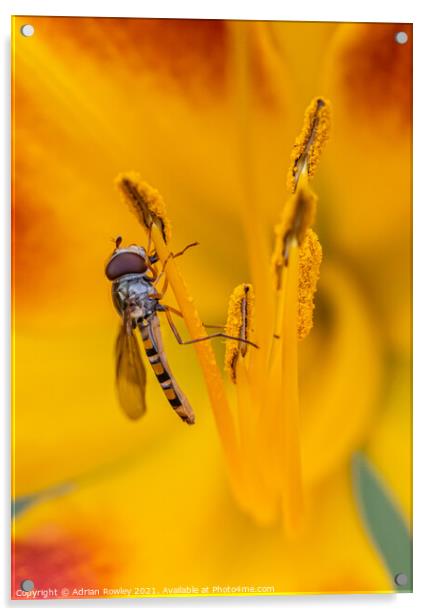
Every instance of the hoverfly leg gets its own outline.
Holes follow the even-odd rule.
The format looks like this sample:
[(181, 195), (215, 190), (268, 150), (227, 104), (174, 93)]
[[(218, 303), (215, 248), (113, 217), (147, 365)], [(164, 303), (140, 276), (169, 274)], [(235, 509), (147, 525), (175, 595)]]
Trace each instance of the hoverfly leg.
[(164, 305), (160, 305), (165, 313), (170, 327), (178, 343), (182, 345), (188, 344), (192, 344), (200, 342), (219, 337), (234, 340), (248, 344), (256, 348), (260, 348), (256, 344), (249, 340), (239, 337), (231, 336), (223, 332), (219, 332), (205, 336), (193, 339), (187, 341), (183, 341), (173, 321), (171, 314), (171, 307)]
[(184, 318), (183, 314), (177, 309), (173, 307), (169, 306), (165, 304), (159, 304), (156, 306), (156, 310), (163, 312), (167, 312), (168, 311), (173, 313), (181, 317), (182, 318)]
[[(184, 318), (183, 314), (177, 309), (168, 305), (164, 304), (164, 305), (157, 306), (157, 310), (164, 311), (168, 310), (173, 313), (181, 317), (182, 318)], [(204, 328), (224, 329), (225, 325), (219, 325), (203, 323)]]
[[(183, 255), (189, 248), (199, 245), (199, 243), (197, 242), (193, 242), (187, 245), (186, 245), (184, 249), (176, 253), (170, 252), (168, 256), (165, 260), (162, 266), (162, 268), (156, 279), (153, 282), (153, 284), (157, 284), (165, 272), (167, 264), (169, 261), (169, 259), (173, 259)], [(166, 288), (163, 293), (166, 292)]]
[(194, 247), (199, 245), (199, 242), (196, 241), (186, 245), (184, 249), (177, 253), (174, 253), (172, 258), (176, 258), (183, 255), (189, 248)]
[(158, 299), (162, 299), (166, 292), (167, 291), (169, 282), (167, 278), (165, 278), (163, 285), (158, 295), (159, 295)]

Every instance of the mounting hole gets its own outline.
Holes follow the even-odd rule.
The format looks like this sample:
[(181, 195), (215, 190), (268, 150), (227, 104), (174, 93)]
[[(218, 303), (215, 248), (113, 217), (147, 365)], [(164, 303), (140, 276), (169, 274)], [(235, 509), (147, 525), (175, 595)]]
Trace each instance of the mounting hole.
[(403, 31), (399, 31), (401, 32), (397, 32), (395, 36), (395, 41), (399, 44), (406, 44), (409, 38), (407, 33)]
[(26, 592), (29, 592), (33, 590), (34, 588), (34, 583), (32, 580), (28, 579), (24, 580), (23, 580), (20, 585), (22, 590)]
[(30, 24), (26, 24), (21, 27), (21, 34), (26, 37), (30, 37), (33, 36), (34, 32), (34, 27)]
[(397, 574), (396, 574), (394, 579), (397, 586), (406, 586), (408, 581), (408, 578), (406, 574), (404, 573), (399, 573)]

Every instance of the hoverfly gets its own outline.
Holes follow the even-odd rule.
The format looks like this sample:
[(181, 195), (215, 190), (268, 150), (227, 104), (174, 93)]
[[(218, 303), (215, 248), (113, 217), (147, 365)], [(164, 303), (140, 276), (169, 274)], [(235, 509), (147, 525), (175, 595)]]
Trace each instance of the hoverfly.
[[(157, 254), (135, 244), (121, 248), (122, 237), (118, 237), (115, 242), (116, 247), (105, 268), (106, 277), (112, 282), (112, 297), (114, 305), (122, 320), (116, 342), (115, 350), (116, 360), (116, 383), (120, 405), (130, 419), (138, 419), (146, 412), (145, 392), (146, 388), (146, 373), (135, 332), (137, 328), (142, 338), (145, 353), (159, 383), (170, 405), (182, 420), (189, 424), (195, 423), (195, 417), (192, 407), (173, 376), (165, 354), (160, 329), (159, 312), (163, 312), (179, 344), (190, 344), (216, 337), (230, 338), (257, 347), (250, 341), (230, 336), (221, 331), (198, 339), (183, 341), (172, 319), (171, 312), (181, 316), (181, 312), (160, 302), (167, 288), (167, 278), (160, 293), (156, 287), (165, 271), (166, 261), (158, 274), (155, 264), (159, 259)], [(197, 245), (195, 241), (177, 254), (170, 253), (170, 257), (175, 258), (181, 255), (190, 247)]]

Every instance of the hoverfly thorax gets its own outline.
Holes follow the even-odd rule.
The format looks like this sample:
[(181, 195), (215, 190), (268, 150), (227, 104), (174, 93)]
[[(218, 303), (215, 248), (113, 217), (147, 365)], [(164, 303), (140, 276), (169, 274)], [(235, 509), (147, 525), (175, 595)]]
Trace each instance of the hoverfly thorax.
[(120, 249), (120, 237), (116, 241), (116, 247), (105, 268), (105, 275), (112, 283), (112, 297), (115, 308), (122, 317), (127, 312), (132, 327), (136, 327), (136, 324), (154, 311), (156, 302), (150, 297), (155, 291), (151, 283), (152, 279), (150, 270), (152, 259), (147, 254), (143, 247), (133, 244)]

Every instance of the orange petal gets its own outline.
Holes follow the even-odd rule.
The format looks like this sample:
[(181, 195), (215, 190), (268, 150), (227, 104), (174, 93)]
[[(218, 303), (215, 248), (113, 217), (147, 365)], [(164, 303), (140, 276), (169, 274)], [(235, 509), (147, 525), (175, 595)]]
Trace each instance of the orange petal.
[[(369, 290), (384, 332), (392, 345), (398, 350), (407, 351), (410, 345), (409, 326), (411, 275), (411, 143), (412, 56), (413, 34), (410, 24), (340, 24), (327, 53), (323, 73), (323, 92), (332, 101), (334, 121), (332, 138), (329, 142), (325, 162), (327, 176), (320, 196), (325, 209), (320, 212), (327, 236), (322, 239), (351, 260)], [(401, 45), (394, 40), (397, 31), (405, 31), (409, 37), (407, 44)]]
[[(331, 193), (325, 202), (325, 217), (333, 241), (345, 251), (359, 259), (370, 259), (396, 245), (398, 250), (403, 249), (410, 236), (411, 144), (412, 50), (412, 31), (408, 24), (348, 24), (340, 26), (327, 53), (323, 75), (324, 91), (332, 103), (334, 120), (333, 137), (329, 143), (326, 164), (329, 171)], [(407, 44), (401, 45), (395, 41), (395, 33), (403, 29), (410, 35)]]

